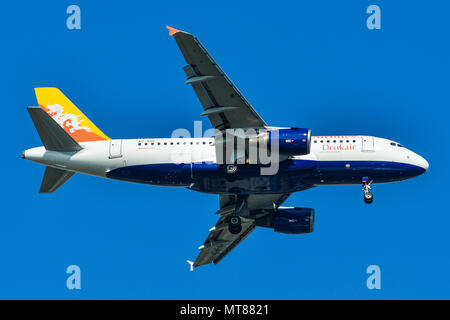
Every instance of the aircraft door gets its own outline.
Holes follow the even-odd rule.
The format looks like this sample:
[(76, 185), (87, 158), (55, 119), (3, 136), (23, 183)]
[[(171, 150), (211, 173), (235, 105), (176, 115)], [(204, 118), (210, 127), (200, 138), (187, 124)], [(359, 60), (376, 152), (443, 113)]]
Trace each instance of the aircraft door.
[(109, 157), (110, 159), (123, 157), (122, 156), (122, 140), (110, 140), (109, 153)]
[(363, 136), (361, 137), (362, 141), (362, 151), (365, 152), (374, 152), (374, 137), (370, 136)]

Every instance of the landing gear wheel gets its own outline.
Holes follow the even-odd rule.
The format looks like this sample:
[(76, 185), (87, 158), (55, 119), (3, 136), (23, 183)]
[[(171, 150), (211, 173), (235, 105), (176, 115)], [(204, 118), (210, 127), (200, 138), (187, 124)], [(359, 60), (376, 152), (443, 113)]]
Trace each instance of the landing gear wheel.
[(241, 220), (238, 216), (232, 216), (228, 224), (228, 229), (230, 233), (234, 234), (238, 234), (240, 233), (242, 229)]
[(226, 167), (227, 177), (226, 175), (226, 180), (229, 182), (234, 182), (236, 180), (236, 176), (235, 174), (238, 168), (236, 165), (227, 165)]
[(369, 177), (363, 177), (362, 180), (362, 184), (364, 195), (364, 202), (367, 204), (371, 204), (373, 201), (373, 194), (370, 192), (371, 186), (372, 181), (369, 182)]
[(237, 170), (237, 166), (235, 165), (227, 165), (226, 170), (227, 168), (227, 173), (230, 174), (234, 174)]
[(366, 192), (364, 195), (364, 202), (367, 204), (371, 204), (373, 201), (373, 194), (370, 192)]

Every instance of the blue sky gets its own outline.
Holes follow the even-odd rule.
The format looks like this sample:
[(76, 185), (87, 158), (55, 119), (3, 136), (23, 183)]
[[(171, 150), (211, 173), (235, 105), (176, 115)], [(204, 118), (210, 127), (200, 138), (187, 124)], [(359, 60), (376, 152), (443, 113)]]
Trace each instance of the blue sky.
[[(119, 4), (112, 1), (44, 1), (25, 3), (8, 2), (3, 5), (0, 15), (3, 45), (0, 54), (0, 86), (4, 115), (0, 130), (3, 137), (0, 230), (0, 298), (117, 299), (334, 299), (448, 298), (450, 260), (448, 247), (450, 240), (447, 189), (449, 149), (448, 140), (450, 52), (447, 1), (320, 1), (299, 2), (183, 1), (129, 1)], [(315, 135), (364, 134), (390, 138), (424, 156), (430, 163), (430, 171), (414, 180), (374, 186), (375, 202), (370, 206), (363, 204), (360, 186), (320, 187), (293, 195), (285, 204), (315, 208), (317, 220), (314, 234), (295, 236), (279, 234), (267, 229), (258, 229), (218, 265), (202, 267), (190, 273), (185, 259), (194, 259), (211, 226), (215, 225), (218, 197), (185, 190), (123, 183), (77, 174), (53, 195), (38, 195), (44, 167), (19, 159), (23, 150), (41, 144), (25, 107), (36, 104), (33, 88), (39, 86), (57, 86), (107, 135), (114, 138), (168, 137), (175, 128), (193, 129), (193, 120), (203, 120), (205, 129), (210, 124), (199, 116), (202, 108), (191, 88), (184, 84), (184, 59), (165, 28), (167, 24), (196, 35), (266, 122), (272, 125), (310, 127)], [(66, 267), (73, 264), (79, 265), (82, 273), (82, 291), (69, 291), (66, 287)], [(372, 291), (366, 288), (366, 268), (373, 264), (381, 266), (382, 290)], [(381, 30), (367, 30), (365, 9), (373, 3), (381, 7)], [(81, 7), (81, 30), (67, 30), (66, 9), (72, 3)]]

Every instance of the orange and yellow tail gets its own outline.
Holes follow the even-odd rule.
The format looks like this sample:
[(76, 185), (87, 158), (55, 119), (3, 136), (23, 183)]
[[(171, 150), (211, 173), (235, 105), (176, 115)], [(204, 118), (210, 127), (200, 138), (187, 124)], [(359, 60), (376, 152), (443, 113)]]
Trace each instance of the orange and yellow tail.
[(106, 140), (111, 140), (107, 136), (94, 125), (58, 88), (34, 88), (39, 106), (45, 110), (75, 141), (82, 142)]

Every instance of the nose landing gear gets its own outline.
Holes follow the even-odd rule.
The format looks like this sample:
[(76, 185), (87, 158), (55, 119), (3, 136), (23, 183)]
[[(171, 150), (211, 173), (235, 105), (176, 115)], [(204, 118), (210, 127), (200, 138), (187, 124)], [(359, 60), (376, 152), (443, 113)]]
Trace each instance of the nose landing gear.
[(362, 185), (364, 193), (364, 202), (367, 204), (371, 204), (373, 201), (373, 195), (370, 191), (371, 187), (370, 185), (372, 181), (369, 182), (369, 178), (367, 177), (363, 177), (362, 180)]

